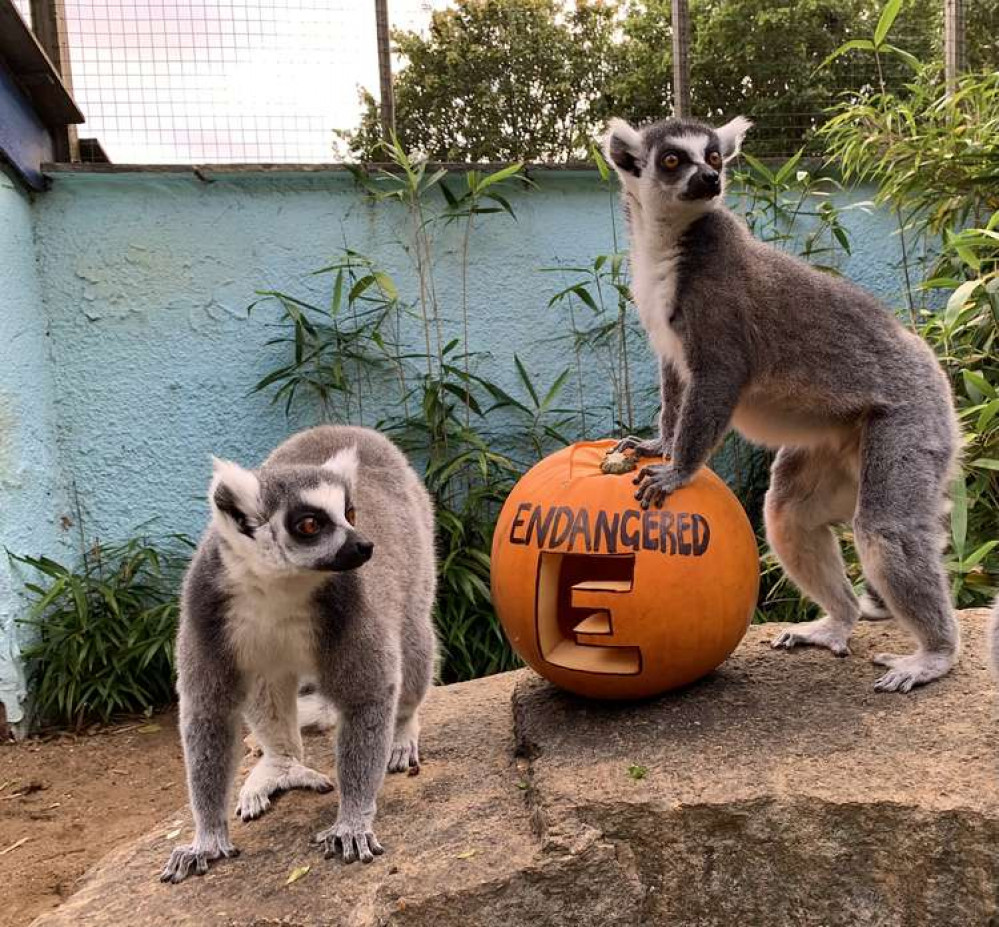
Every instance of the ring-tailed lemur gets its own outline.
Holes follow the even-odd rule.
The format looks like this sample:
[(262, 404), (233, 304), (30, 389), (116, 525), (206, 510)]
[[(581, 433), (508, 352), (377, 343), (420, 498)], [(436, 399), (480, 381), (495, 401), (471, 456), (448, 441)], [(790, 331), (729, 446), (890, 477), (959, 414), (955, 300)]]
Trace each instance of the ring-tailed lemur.
[(646, 508), (688, 483), (731, 425), (753, 442), (778, 449), (765, 508), (768, 539), (793, 581), (826, 609), (826, 617), (785, 630), (773, 643), (776, 648), (813, 643), (844, 656), (860, 609), (848, 580), (831, 524), (850, 521), (871, 594), (865, 610), (874, 612), (881, 602), (917, 636), (919, 649), (912, 655), (880, 654), (875, 661), (890, 668), (874, 683), (878, 690), (903, 692), (946, 674), (958, 657), (959, 639), (942, 562), (943, 514), (958, 445), (958, 428), (949, 385), (930, 348), (866, 292), (752, 238), (745, 223), (723, 206), (724, 163), (735, 156), (751, 123), (740, 117), (717, 129), (690, 120), (665, 120), (638, 131), (620, 120), (611, 122), (605, 148), (620, 177), (630, 233), (634, 296), (643, 325), (661, 361), (662, 399), (660, 439), (650, 443), (627, 438), (618, 447), (671, 458), (639, 472), (637, 497)]
[(363, 428), (324, 426), (297, 434), (276, 449), (256, 473), (226, 461), (217, 461), (209, 495), (213, 516), (185, 578), (178, 643), (180, 719), (196, 833), (193, 845), (175, 848), (160, 878), (177, 883), (193, 871), (201, 875), (212, 860), (237, 854), (228, 834), (227, 805), (238, 754), (241, 716), (245, 716), (264, 753), (240, 790), (236, 812), (245, 822), (267, 811), (273, 793), (293, 788), (332, 789), (330, 779), (304, 765), (296, 704), (300, 679), (309, 678), (337, 711), (336, 767), (340, 804), (335, 824), (315, 837), (329, 856), (368, 862), (383, 851), (372, 830), (377, 795), (386, 771), (418, 770), (419, 708), (432, 681), (436, 643), (430, 614), (435, 592), (434, 524), (430, 497), (401, 452), (384, 436)]

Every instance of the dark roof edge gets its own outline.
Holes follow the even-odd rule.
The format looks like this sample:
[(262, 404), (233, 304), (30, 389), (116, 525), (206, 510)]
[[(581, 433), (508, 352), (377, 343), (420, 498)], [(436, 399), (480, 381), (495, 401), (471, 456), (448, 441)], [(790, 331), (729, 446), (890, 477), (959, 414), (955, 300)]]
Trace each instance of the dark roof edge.
[(50, 128), (83, 123), (85, 118), (64, 85), (60, 75), (11, 0), (0, 0), (0, 57), (29, 97), (41, 121)]

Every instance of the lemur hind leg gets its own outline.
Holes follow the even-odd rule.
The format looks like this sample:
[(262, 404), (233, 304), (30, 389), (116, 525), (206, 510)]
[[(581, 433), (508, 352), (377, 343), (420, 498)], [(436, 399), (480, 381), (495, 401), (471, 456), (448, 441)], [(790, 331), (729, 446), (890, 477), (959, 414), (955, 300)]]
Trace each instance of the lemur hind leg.
[(799, 588), (825, 610), (825, 616), (817, 620), (793, 625), (780, 633), (771, 643), (774, 648), (790, 649), (798, 645), (822, 646), (841, 656), (849, 654), (848, 640), (859, 616), (859, 606), (847, 577), (838, 542), (831, 525), (849, 520), (856, 506), (857, 490), (854, 462), (844, 452), (839, 458), (831, 448), (784, 448), (779, 451), (772, 469), (772, 478), (765, 502), (765, 518), (768, 542), (787, 574)]
[(420, 732), (419, 709), (432, 682), (434, 659), (434, 641), (431, 633), (422, 631), (426, 623), (411, 621), (406, 624), (406, 654), (403, 661), (399, 699), (396, 709), (394, 734), (387, 767), (389, 773), (407, 772), (411, 775), (418, 775), (420, 768), (419, 738)]
[(403, 709), (400, 704), (387, 770), (391, 773), (407, 772), (411, 775), (416, 775), (420, 770), (419, 737), (420, 728), (418, 713), (415, 709), (411, 709), (407, 715), (402, 714)]
[(235, 814), (245, 822), (260, 816), (270, 808), (272, 796), (279, 792), (297, 788), (311, 789), (320, 792), (327, 792), (333, 789), (333, 783), (328, 777), (304, 765), (302, 743), (297, 713), (298, 680), (293, 674), (276, 679), (261, 679), (253, 687), (244, 712), (263, 753), (241, 788)]
[(959, 629), (952, 610), (943, 557), (946, 495), (952, 469), (954, 449), (949, 430), (943, 429), (936, 435), (923, 419), (895, 414), (872, 417), (866, 427), (861, 449), (860, 491), (854, 530), (858, 550), (866, 575), (870, 576), (892, 614), (907, 626), (919, 642), (916, 652), (908, 655), (878, 654), (874, 661), (889, 668), (874, 684), (879, 691), (907, 691), (947, 674), (959, 654)]

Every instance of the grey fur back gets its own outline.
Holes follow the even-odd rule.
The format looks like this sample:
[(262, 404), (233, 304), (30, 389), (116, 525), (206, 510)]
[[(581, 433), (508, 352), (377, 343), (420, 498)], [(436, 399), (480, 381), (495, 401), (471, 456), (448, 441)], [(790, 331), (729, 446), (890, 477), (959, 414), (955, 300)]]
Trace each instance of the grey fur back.
[(955, 434), (949, 385), (931, 349), (874, 297), (844, 278), (833, 276), (753, 238), (742, 219), (719, 206), (692, 223), (683, 233), (674, 326), (680, 329), (696, 324), (699, 336), (684, 343), (742, 344), (730, 364), (747, 364), (749, 377), (764, 404), (799, 406), (804, 416), (826, 416), (832, 421), (852, 422), (871, 410), (887, 406), (908, 406), (936, 420), (928, 423), (928, 433)]

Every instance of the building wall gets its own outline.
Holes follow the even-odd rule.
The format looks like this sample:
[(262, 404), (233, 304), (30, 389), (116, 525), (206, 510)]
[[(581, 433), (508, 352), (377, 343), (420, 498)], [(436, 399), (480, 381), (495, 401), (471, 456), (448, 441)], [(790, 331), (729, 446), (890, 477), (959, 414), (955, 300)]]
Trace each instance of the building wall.
[[(61, 516), (67, 512), (55, 443), (55, 421), (48, 349), (48, 334), (34, 245), (31, 202), (7, 176), (0, 172), (0, 544), (11, 552), (56, 555), (62, 548)], [(0, 701), (5, 707), (9, 723), (22, 721), (25, 689), (18, 644), (27, 636), (17, 620), (24, 617), (23, 578), (4, 550), (0, 550)]]
[[(0, 242), (0, 269), (17, 281), (0, 299), (15, 306), (0, 317), (5, 347), (17, 335), (16, 368), (0, 373), (0, 385), (14, 378), (17, 409), (0, 408), (18, 424), (0, 492), (23, 500), (12, 508), (3, 499), (4, 543), (15, 552), (32, 552), (58, 542), (60, 516), (76, 517), (58, 486), (73, 487), (88, 538), (121, 539), (152, 518), (162, 531), (201, 532), (212, 453), (253, 465), (290, 431), (314, 419), (304, 411), (289, 420), (265, 395), (251, 393), (253, 385), (287, 355), (265, 342), (276, 335), (274, 308), (247, 309), (257, 290), (280, 289), (327, 302), (330, 279), (311, 275), (347, 244), (392, 271), (402, 292), (417, 292), (412, 264), (399, 245), (409, 226), (400, 207), (364, 200), (349, 173), (217, 173), (206, 183), (190, 173), (55, 174), (52, 190), (38, 197), (33, 209), (8, 187), (0, 188)], [(511, 390), (517, 390), (513, 354), (546, 385), (570, 362), (563, 318), (546, 304), (574, 275), (545, 272), (541, 268), (587, 264), (599, 253), (611, 251), (622, 227), (613, 196), (595, 174), (551, 171), (535, 174), (536, 188), (511, 194), (516, 221), (502, 214), (483, 217), (472, 241), (469, 264), (470, 346), (483, 354), (481, 370)], [(844, 272), (887, 298), (897, 302), (897, 243), (890, 218), (856, 209), (846, 213), (856, 246)], [(456, 225), (442, 234), (435, 278), (439, 300), (452, 320), (461, 314), (461, 230)], [(8, 590), (0, 614), (0, 693), (10, 691), (14, 599)], [(655, 413), (654, 365), (645, 347), (634, 361), (646, 421)], [(590, 370), (588, 391), (605, 392), (601, 371)], [(367, 402), (369, 425), (379, 416), (379, 396)], [(53, 409), (57, 423), (55, 449), (51, 443)]]

